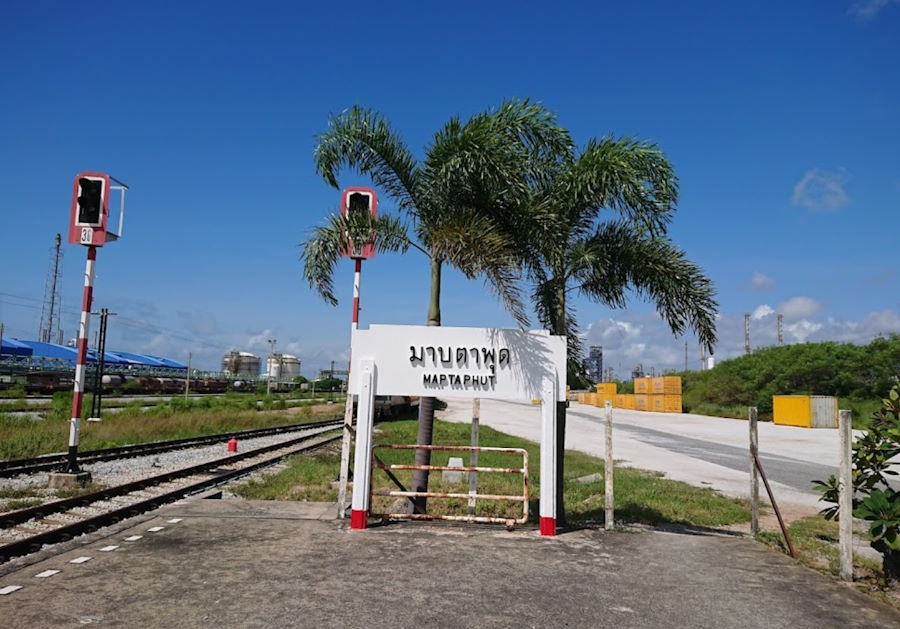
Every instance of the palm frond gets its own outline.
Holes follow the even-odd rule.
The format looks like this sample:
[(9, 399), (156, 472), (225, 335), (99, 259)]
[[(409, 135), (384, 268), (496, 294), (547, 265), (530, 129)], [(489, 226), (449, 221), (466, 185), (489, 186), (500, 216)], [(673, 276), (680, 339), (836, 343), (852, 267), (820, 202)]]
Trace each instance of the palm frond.
[(417, 203), (419, 169), (416, 161), (406, 144), (379, 113), (356, 105), (336, 116), (330, 116), (328, 129), (317, 136), (317, 144), (314, 155), (316, 169), (326, 182), (338, 188), (337, 175), (341, 167), (349, 167), (369, 176), (377, 187), (382, 190), (396, 202), (399, 209), (415, 215)]
[(301, 246), (302, 276), (319, 294), (328, 304), (337, 305), (338, 301), (334, 293), (333, 278), (335, 268), (338, 261), (346, 252), (351, 241), (364, 242), (374, 239), (376, 250), (381, 253), (406, 252), (410, 246), (417, 246), (410, 240), (406, 224), (399, 218), (384, 213), (373, 220), (370, 214), (353, 212), (346, 217), (335, 214), (328, 215), (325, 225), (316, 227)]
[(513, 241), (488, 218), (473, 211), (458, 211), (443, 218), (439, 223), (432, 225), (427, 234), (425, 244), (434, 259), (451, 264), (471, 280), (484, 274), (486, 285), (512, 315), (520, 326), (527, 327), (528, 321), (519, 293), (518, 283), (521, 273), (518, 265)]
[(592, 237), (587, 239), (572, 251), (573, 276), (581, 292), (590, 298), (615, 308), (625, 307), (628, 288), (651, 300), (674, 334), (682, 334), (689, 326), (711, 352), (716, 341), (715, 317), (718, 307), (712, 282), (695, 263), (688, 260), (684, 252), (667, 239), (648, 236), (634, 226), (621, 222), (608, 222), (600, 226)]
[(670, 163), (658, 146), (631, 138), (604, 137), (599, 140), (592, 139), (562, 178), (561, 184), (554, 192), (566, 198), (571, 213), (569, 219), (586, 236), (591, 231), (598, 214), (603, 208), (612, 209), (625, 219), (643, 226), (652, 235), (664, 234), (678, 199), (678, 182)]

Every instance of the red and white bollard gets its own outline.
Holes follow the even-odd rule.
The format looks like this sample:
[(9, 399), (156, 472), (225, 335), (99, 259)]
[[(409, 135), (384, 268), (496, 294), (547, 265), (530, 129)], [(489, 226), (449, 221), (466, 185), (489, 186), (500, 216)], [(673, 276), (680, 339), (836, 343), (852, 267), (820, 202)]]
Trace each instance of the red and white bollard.
[(556, 406), (558, 390), (555, 374), (553, 378), (547, 378), (542, 387), (540, 466), (541, 489), (539, 503), (539, 509), (540, 535), (545, 536), (555, 536), (557, 511), (556, 496), (556, 449), (557, 421)]

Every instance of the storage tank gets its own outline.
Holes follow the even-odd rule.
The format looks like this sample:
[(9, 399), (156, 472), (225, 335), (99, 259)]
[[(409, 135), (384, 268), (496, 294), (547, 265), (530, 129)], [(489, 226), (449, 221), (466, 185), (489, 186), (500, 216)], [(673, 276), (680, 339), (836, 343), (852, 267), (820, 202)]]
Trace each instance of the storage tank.
[(283, 354), (280, 368), (281, 372), (281, 378), (285, 380), (292, 380), (300, 375), (301, 366), (301, 362), (299, 358), (293, 355)]
[(231, 351), (224, 355), (222, 362), (222, 371), (227, 374), (258, 376), (260, 372), (260, 358), (248, 352)]

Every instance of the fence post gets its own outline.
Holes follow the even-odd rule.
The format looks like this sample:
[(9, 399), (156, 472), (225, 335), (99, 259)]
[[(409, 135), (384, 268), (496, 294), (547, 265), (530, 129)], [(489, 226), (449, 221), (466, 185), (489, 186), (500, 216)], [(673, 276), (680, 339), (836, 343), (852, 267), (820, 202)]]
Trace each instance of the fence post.
[(605, 530), (612, 530), (614, 527), (614, 501), (613, 468), (612, 435), (612, 406), (610, 401), (605, 401), (605, 416), (606, 420), (605, 429), (605, 494)]
[(749, 456), (750, 474), (750, 496), (751, 518), (751, 533), (754, 538), (759, 534), (759, 514), (760, 510), (759, 501), (759, 477), (755, 462), (756, 457), (758, 457), (758, 428), (757, 426), (758, 414), (756, 407), (749, 407), (750, 458)]
[(840, 450), (839, 513), (840, 578), (845, 581), (852, 581), (853, 577), (852, 548), (852, 508), (853, 497), (852, 468), (852, 429), (851, 412), (847, 410), (839, 410)]
[[(471, 446), (476, 449), (479, 444), (480, 399), (474, 398), (473, 403), (471, 433)], [(469, 485), (469, 494), (474, 495), (477, 491), (477, 472), (472, 471), (468, 473)], [(478, 465), (478, 451), (473, 449), (471, 452), (469, 466), (474, 467)], [(468, 514), (471, 516), (475, 515), (476, 499), (470, 498), (468, 504)]]

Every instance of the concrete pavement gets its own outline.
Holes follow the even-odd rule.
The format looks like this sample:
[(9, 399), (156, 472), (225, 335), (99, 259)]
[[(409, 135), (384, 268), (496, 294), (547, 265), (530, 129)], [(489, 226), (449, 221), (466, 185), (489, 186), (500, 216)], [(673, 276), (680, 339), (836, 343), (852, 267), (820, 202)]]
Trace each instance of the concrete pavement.
[(650, 628), (663, 627), (842, 629), (900, 626), (899, 612), (805, 568), (751, 540), (725, 536), (647, 532), (576, 531), (553, 538), (540, 538), (535, 530), (506, 531), (501, 528), (405, 524), (349, 532), (343, 523), (325, 520), (335, 507), (322, 504), (195, 500), (131, 522), (121, 530), (70, 543), (67, 551), (23, 567), (0, 566), (0, 593), (15, 585), (22, 588), (0, 596), (0, 616), (5, 627), (64, 627), (91, 624), (114, 627), (496, 627)]

